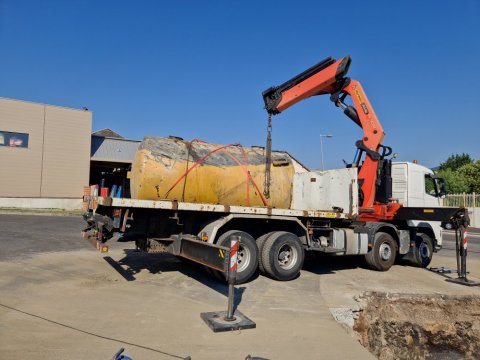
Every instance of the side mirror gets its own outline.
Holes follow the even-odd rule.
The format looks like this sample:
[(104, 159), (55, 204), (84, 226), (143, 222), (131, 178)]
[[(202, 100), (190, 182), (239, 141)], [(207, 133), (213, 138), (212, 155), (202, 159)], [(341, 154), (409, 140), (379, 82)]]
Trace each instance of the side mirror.
[(439, 191), (438, 196), (442, 199), (444, 199), (445, 198), (447, 193), (446, 191), (446, 187), (445, 180), (442, 178), (437, 178), (439, 189)]

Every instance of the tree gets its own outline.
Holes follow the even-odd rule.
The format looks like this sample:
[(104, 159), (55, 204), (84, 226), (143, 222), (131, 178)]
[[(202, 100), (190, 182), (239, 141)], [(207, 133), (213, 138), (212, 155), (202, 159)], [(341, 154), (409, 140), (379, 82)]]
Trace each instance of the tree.
[(456, 172), (462, 179), (468, 187), (468, 192), (473, 193), (473, 192), (480, 193), (480, 160), (476, 160), (478, 161), (466, 164), (459, 168)]
[(465, 193), (480, 192), (480, 160), (474, 161), (469, 154), (464, 153), (460, 154), (451, 154), (446, 161), (440, 164), (438, 172), (438, 176), (445, 178), (447, 184), (446, 189), (448, 193), (460, 193), (467, 192)]
[(450, 155), (446, 161), (440, 164), (439, 169), (439, 170), (443, 170), (450, 169), (453, 171), (455, 171), (465, 165), (470, 164), (474, 162), (470, 155), (465, 153), (460, 154), (462, 155), (456, 154), (454, 154)]
[(451, 194), (454, 193), (458, 193), (469, 192), (469, 186), (463, 177), (463, 176), (449, 168), (437, 171), (438, 176), (444, 178), (446, 182), (446, 192)]

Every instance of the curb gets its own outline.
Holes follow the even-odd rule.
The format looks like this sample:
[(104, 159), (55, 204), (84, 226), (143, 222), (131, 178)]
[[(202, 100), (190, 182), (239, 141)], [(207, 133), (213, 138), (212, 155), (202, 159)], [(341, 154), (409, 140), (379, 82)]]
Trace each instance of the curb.
[(0, 209), (0, 215), (25, 215), (48, 216), (60, 216), (58, 217), (67, 216), (82, 216), (85, 211), (74, 211), (47, 209), (40, 209), (36, 210), (32, 209)]

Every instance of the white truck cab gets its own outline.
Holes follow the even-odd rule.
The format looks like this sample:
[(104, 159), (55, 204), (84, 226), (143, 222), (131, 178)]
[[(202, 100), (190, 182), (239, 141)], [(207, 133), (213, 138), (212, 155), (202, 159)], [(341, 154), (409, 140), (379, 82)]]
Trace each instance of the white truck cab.
[[(410, 162), (396, 162), (392, 164), (392, 197), (397, 200), (406, 207), (442, 207), (445, 194), (445, 187), (443, 179), (437, 178), (432, 170), (428, 168), (418, 164)], [(408, 225), (413, 227), (422, 228), (431, 228), (434, 234), (437, 246), (442, 246), (442, 233), (441, 222), (434, 221), (409, 220)]]

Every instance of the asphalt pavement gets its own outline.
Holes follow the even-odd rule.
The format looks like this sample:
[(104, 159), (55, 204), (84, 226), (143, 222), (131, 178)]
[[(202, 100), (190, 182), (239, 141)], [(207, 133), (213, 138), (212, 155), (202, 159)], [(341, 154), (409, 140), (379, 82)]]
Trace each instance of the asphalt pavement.
[(81, 216), (49, 216), (0, 214), (0, 238), (1, 244), (0, 261), (21, 258), (30, 257), (36, 254), (42, 253), (62, 251), (70, 251), (87, 249), (87, 242), (78, 241), (80, 232), (85, 226), (85, 222)]
[[(469, 231), (467, 236), (468, 240), (468, 246), (467, 244), (468, 253), (472, 255), (475, 254), (480, 254), (480, 232), (474, 231)], [(443, 251), (448, 251), (455, 250), (456, 245), (455, 244), (456, 240), (455, 239), (455, 233), (452, 231), (443, 231), (443, 242), (442, 249), (440, 253)]]

